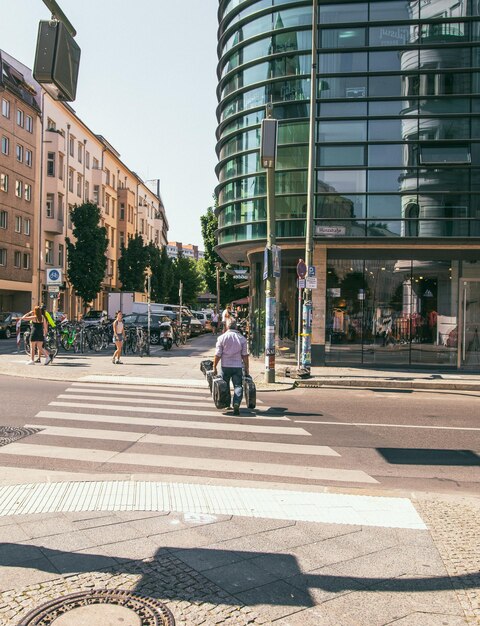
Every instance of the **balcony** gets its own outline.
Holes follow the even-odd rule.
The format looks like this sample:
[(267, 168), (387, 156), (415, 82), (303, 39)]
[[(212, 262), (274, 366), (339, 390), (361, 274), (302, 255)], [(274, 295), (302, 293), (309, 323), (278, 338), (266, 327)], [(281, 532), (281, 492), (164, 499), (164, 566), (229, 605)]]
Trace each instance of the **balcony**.
[(64, 233), (64, 221), (55, 217), (56, 218), (52, 218), (46, 217), (44, 221), (43, 228), (45, 232), (53, 234), (60, 235)]
[(92, 184), (94, 185), (105, 186), (106, 184), (106, 174), (102, 169), (98, 168), (92, 168), (91, 172), (91, 176)]
[(65, 139), (63, 135), (57, 131), (47, 130), (45, 133), (45, 148), (47, 152), (60, 152), (65, 154)]

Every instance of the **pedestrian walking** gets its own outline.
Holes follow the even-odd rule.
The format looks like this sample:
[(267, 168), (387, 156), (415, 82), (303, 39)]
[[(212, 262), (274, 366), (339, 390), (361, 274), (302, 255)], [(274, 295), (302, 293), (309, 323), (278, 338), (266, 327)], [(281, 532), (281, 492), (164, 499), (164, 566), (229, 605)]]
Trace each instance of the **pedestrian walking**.
[(229, 387), (231, 379), (234, 387), (233, 406), (234, 415), (239, 415), (240, 406), (243, 396), (243, 370), (247, 376), (249, 372), (249, 361), (247, 340), (241, 334), (237, 329), (236, 320), (232, 318), (227, 318), (227, 330), (217, 340), (213, 366), (214, 374), (217, 375), (217, 366), (221, 362), (221, 375)]
[(217, 335), (218, 329), (219, 316), (217, 310), (215, 310), (212, 315), (211, 318), (212, 335)]
[(26, 314), (21, 318), (32, 322), (32, 330), (30, 338), (31, 350), (30, 349), (31, 360), (26, 364), (31, 365), (35, 365), (35, 354), (38, 349), (39, 361), (42, 351), (46, 358), (44, 365), (48, 365), (52, 360), (49, 353), (45, 348), (45, 340), (48, 330), (48, 326), (46, 318), (42, 315), (42, 310), (40, 306), (35, 306), (33, 310)]
[(124, 330), (123, 315), (121, 311), (117, 311), (115, 319), (113, 323), (113, 340), (115, 344), (116, 348), (115, 352), (111, 361), (115, 364), (124, 364), (120, 359), (123, 347), (124, 335)]

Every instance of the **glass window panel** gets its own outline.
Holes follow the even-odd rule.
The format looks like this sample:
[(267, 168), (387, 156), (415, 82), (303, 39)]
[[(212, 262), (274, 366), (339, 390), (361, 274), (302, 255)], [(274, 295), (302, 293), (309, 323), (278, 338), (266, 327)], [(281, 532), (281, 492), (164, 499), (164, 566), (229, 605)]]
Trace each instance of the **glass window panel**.
[(404, 146), (401, 144), (372, 144), (368, 146), (368, 165), (373, 166), (385, 166), (400, 167), (405, 163), (404, 152)]
[(400, 177), (403, 171), (398, 169), (394, 169), (392, 170), (370, 170), (368, 173), (368, 188), (369, 192), (392, 192), (399, 191), (400, 187)]
[[(465, 23), (461, 22), (447, 22), (438, 20), (438, 22), (421, 24), (420, 29), (420, 33), (422, 44), (441, 43), (455, 43), (463, 40), (468, 30)], [(422, 9), (422, 18), (426, 17)]]
[(464, 68), (470, 66), (470, 48), (455, 48), (450, 49), (440, 48), (427, 49), (429, 48), (424, 48), (420, 50), (420, 60), (419, 65), (420, 69), (436, 69), (458, 67)]
[(442, 145), (437, 144), (432, 146), (420, 146), (420, 163), (424, 164), (449, 163), (468, 163), (471, 161), (469, 145)]
[(279, 120), (283, 120), (297, 118), (309, 118), (310, 110), (310, 105), (306, 102), (301, 103), (295, 102), (291, 103), (274, 103), (274, 107), (273, 116)]
[(344, 219), (353, 218), (364, 218), (366, 213), (365, 209), (366, 203), (366, 195), (361, 195), (319, 194), (316, 198), (316, 217)]
[(385, 26), (371, 27), (369, 30), (369, 40), (370, 46), (399, 46), (411, 43), (410, 39), (411, 35), (411, 27), (408, 25), (397, 25), (393, 26)]
[(364, 193), (366, 190), (366, 172), (363, 170), (317, 170), (317, 192), (329, 192), (352, 193)]
[(385, 101), (375, 101), (369, 102), (369, 114), (372, 116), (389, 116), (410, 114), (410, 115), (418, 113), (418, 107), (414, 106), (414, 101), (400, 100), (387, 100)]
[(293, 123), (295, 122), (285, 123), (280, 121), (278, 128), (278, 144), (308, 142), (309, 132), (309, 126), (308, 122), (301, 122)]
[(370, 119), (368, 127), (368, 136), (369, 140), (393, 140), (402, 141), (402, 121), (399, 119), (392, 119), (374, 120)]
[(423, 190), (448, 191), (463, 191), (470, 188), (470, 172), (473, 177), (480, 175), (475, 169), (466, 169), (452, 167), (445, 169), (434, 167), (429, 168), (423, 167), (419, 172), (418, 187), (419, 191)]
[(387, 96), (397, 97), (402, 95), (402, 79), (401, 75), (394, 75), (390, 76), (369, 76), (369, 95), (372, 97), (383, 97)]
[(276, 166), (277, 170), (295, 168), (306, 168), (308, 164), (308, 146), (282, 146), (277, 148), (277, 157)]
[(276, 172), (275, 179), (275, 188), (277, 194), (306, 193), (307, 189), (307, 171), (294, 171), (292, 172)]
[(318, 165), (323, 166), (361, 166), (365, 165), (365, 147), (356, 145), (347, 145), (345, 146), (320, 146), (317, 150)]
[(346, 76), (344, 77), (329, 77), (318, 82), (319, 90), (319, 97), (323, 99), (340, 98), (365, 98), (368, 94), (367, 88), (368, 82), (368, 78), (365, 76)]
[(318, 123), (318, 140), (322, 142), (345, 141), (349, 142), (354, 141), (365, 141), (367, 133), (367, 121), (354, 121), (322, 121)]
[(377, 1), (370, 3), (370, 21), (382, 21), (405, 20), (411, 19), (411, 2), (404, 0), (387, 0), (379, 2)]
[(363, 28), (342, 28), (340, 29), (323, 29), (320, 31), (321, 45), (322, 48), (332, 48), (336, 49), (343, 48), (351, 48), (362, 47), (366, 45), (366, 30)]
[(399, 237), (401, 234), (401, 221), (389, 221), (382, 220), (378, 221), (367, 221), (367, 237)]
[(354, 101), (352, 102), (334, 102), (336, 103), (322, 102), (319, 106), (319, 117), (358, 117), (367, 115), (367, 103), (360, 101)]
[(319, 10), (319, 20), (320, 24), (345, 23), (368, 21), (368, 2), (362, 3), (353, 3), (341, 4), (337, 3), (320, 5)]
[(369, 71), (385, 71), (400, 72), (402, 68), (401, 65), (401, 51), (392, 51), (387, 50), (379, 52), (369, 52)]
[(402, 196), (398, 195), (368, 195), (368, 218), (402, 218)]
[(436, 114), (449, 114), (470, 113), (470, 99), (464, 98), (453, 98), (444, 97), (440, 98), (437, 98), (433, 100), (419, 100), (420, 113), (425, 115), (425, 112), (435, 115)]
[(345, 52), (341, 53), (319, 54), (319, 74), (343, 73), (358, 72), (363, 72), (367, 71), (367, 53), (359, 52)]
[(307, 198), (305, 194), (299, 196), (280, 196), (275, 199), (275, 209), (276, 219), (281, 219), (301, 217), (306, 217)]

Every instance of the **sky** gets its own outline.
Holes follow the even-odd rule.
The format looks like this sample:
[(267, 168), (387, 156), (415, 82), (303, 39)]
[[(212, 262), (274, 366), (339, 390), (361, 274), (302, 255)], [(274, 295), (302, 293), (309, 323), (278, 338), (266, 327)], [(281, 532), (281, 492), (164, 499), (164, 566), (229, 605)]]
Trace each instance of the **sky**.
[[(71, 106), (92, 131), (105, 137), (120, 154), (123, 162), (145, 180), (160, 178), (160, 189), (170, 227), (168, 240), (203, 245), (199, 217), (213, 202), (212, 196), (217, 182), (214, 170), (216, 164), (215, 143), (216, 117), (217, 12), (219, 0), (56, 0), (77, 31), (76, 40), (82, 50), (76, 100)], [(39, 20), (50, 19), (50, 12), (41, 0), (0, 0), (0, 48), (29, 67), (33, 67)]]

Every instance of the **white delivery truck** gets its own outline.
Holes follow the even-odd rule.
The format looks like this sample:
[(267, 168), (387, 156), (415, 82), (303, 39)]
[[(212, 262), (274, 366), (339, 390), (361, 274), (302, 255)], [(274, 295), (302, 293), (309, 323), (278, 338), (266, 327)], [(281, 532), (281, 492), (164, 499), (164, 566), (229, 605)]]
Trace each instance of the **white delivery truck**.
[(132, 313), (134, 311), (133, 307), (135, 303), (135, 292), (112, 292), (108, 294), (108, 319), (114, 319), (116, 315), (116, 312), (120, 310), (125, 315)]

